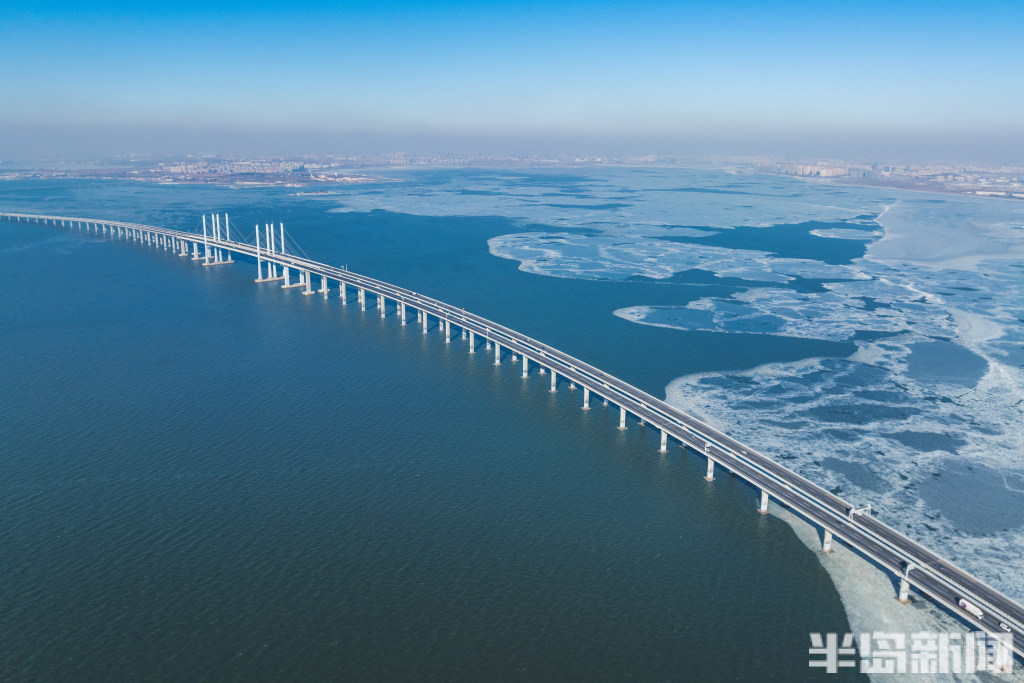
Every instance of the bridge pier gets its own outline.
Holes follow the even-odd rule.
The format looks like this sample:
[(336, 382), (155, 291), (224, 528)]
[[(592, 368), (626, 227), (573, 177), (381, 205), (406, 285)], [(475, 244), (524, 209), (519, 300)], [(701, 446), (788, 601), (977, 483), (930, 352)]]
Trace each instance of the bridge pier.
[(198, 249), (198, 242), (192, 242), (193, 250), (193, 255), (191, 260), (194, 261), (201, 260)]
[(710, 481), (714, 481), (714, 471), (715, 461), (708, 456), (707, 463), (707, 467), (705, 479), (710, 482)]
[(470, 330), (469, 335), (469, 348), (468, 353), (475, 353), (475, 332)]
[(659, 452), (663, 453), (667, 453), (667, 441), (668, 435), (666, 430), (662, 429), (661, 432), (661, 441), (660, 445)]
[(329, 293), (329, 289), (327, 285), (327, 279), (325, 275), (321, 275), (321, 288), (319, 291), (323, 294), (323, 298), (327, 300)]
[(406, 325), (407, 320), (406, 305), (404, 301), (399, 304), (400, 309), (401, 325)]
[(522, 356), (522, 377), (527, 379), (529, 370), (528, 365), (528, 358), (524, 353)]
[(366, 310), (365, 291), (362, 287), (357, 289), (358, 294), (358, 298), (360, 305), (361, 310), (364, 311)]
[(426, 311), (421, 311), (422, 329), (423, 334), (426, 335), (428, 332), (428, 324), (429, 326), (428, 317)]
[(901, 576), (899, 590), (898, 601), (903, 604), (908, 604), (911, 602), (909, 595), (910, 584), (908, 578), (905, 576)]
[(768, 514), (769, 510), (768, 509), (769, 495), (767, 491), (762, 489), (761, 491), (760, 504), (758, 511), (762, 514)]
[(290, 268), (284, 265), (283, 270), (283, 276), (284, 284), (280, 286), (283, 288), (289, 288), (300, 287), (303, 285), (302, 278), (302, 271), (298, 271), (299, 275), (299, 281), (295, 283), (291, 283), (290, 278)]
[(626, 423), (626, 417), (627, 413), (624, 407), (620, 406), (620, 415), (619, 430), (627, 430)]
[(822, 552), (827, 554), (833, 552), (832, 547), (833, 539), (833, 535), (831, 531), (824, 529), (823, 531)]
[(314, 293), (311, 289), (311, 279), (309, 271), (304, 271), (304, 276), (302, 279), (304, 280), (305, 288), (302, 295), (311, 295)]
[(448, 344), (451, 342), (451, 325), (450, 321), (446, 319), (444, 322), (444, 331), (445, 343)]
[(492, 347), (491, 341), (489, 338), (485, 338), (486, 342), (485, 345), (485, 349), (486, 351), (490, 351)]
[(518, 361), (517, 353), (513, 350), (511, 352), (511, 361), (514, 363)]
[(501, 347), (499, 343), (495, 341), (494, 344), (494, 364), (499, 366), (500, 362)]
[(583, 399), (582, 410), (590, 410), (589, 400), (590, 402), (590, 389), (584, 385)]
[(382, 295), (378, 295), (378, 306), (380, 313), (380, 317), (383, 318), (386, 316), (386, 298)]
[(557, 372), (552, 369), (551, 372), (550, 393), (551, 391), (553, 393), (557, 391)]
[(341, 301), (343, 306), (347, 306), (347, 284), (343, 281), (339, 281), (340, 295)]

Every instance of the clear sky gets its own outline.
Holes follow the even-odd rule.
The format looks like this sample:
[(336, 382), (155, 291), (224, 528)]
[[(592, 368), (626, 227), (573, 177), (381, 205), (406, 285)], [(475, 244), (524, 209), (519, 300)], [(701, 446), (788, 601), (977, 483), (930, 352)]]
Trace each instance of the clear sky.
[(299, 9), (285, 2), (54, 2), (11, 1), (0, 7), (0, 157), (66, 153), (165, 152), (282, 153), (368, 151), (442, 151), (812, 154), (854, 157), (911, 155), (1024, 161), (1024, 2), (878, 2), (873, 0), (741, 2), (393, 2), (304, 2)]

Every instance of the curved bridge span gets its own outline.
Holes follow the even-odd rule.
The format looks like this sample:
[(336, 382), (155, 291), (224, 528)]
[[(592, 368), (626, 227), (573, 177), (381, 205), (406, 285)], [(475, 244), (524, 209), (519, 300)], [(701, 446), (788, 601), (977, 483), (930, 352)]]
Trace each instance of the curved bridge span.
[[(497, 323), (413, 291), (304, 257), (283, 253), (268, 227), (261, 247), (259, 226), (256, 245), (231, 239), (226, 223), (223, 236), (217, 224), (212, 236), (124, 222), (85, 218), (0, 212), (0, 219), (36, 222), (154, 245), (210, 266), (232, 263), (233, 253), (255, 259), (258, 269), (257, 282), (283, 281), (282, 287), (301, 287), (307, 295), (321, 294), (325, 299), (335, 291), (346, 305), (350, 288), (355, 290), (357, 303), (365, 310), (368, 295), (374, 295), (381, 318), (388, 314), (387, 302), (394, 303), (393, 314), (407, 325), (409, 308), (416, 312), (416, 322), (427, 335), (432, 317), (449, 344), (454, 327), (468, 343), (468, 353), (493, 351), (495, 365), (508, 358), (514, 363), (521, 362), (523, 377), (528, 377), (531, 365), (536, 366), (539, 374), (550, 373), (551, 391), (556, 391), (560, 380), (583, 388), (582, 409), (589, 409), (592, 395), (620, 408), (619, 429), (627, 429), (627, 415), (660, 430), (662, 453), (673, 441), (707, 459), (707, 479), (712, 482), (716, 465), (727, 469), (760, 491), (760, 511), (767, 514), (770, 497), (799, 515), (822, 531), (822, 552), (830, 552), (835, 537), (899, 579), (898, 599), (908, 603), (911, 586), (977, 629), (1012, 637), (1012, 651), (1024, 658), (1024, 607), (847, 501), (679, 409), (575, 357)], [(958, 604), (963, 599), (977, 607), (977, 613), (968, 612)], [(313, 277), (319, 277), (320, 289), (312, 290)], [(296, 272), (297, 282), (291, 283), (292, 271)]]

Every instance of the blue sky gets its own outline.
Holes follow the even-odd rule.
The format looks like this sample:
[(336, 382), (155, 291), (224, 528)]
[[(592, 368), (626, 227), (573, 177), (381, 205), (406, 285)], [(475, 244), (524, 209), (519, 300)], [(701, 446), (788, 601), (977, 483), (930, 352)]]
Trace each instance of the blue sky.
[(924, 146), (943, 144), (960, 154), (992, 149), (1024, 151), (1023, 2), (877, 2), (452, 2), (305, 3), (298, 10), (281, 3), (212, 2), (200, 3), (7, 3), (0, 11), (0, 98), (0, 154), (64, 144), (92, 133), (94, 140), (140, 146), (137, 151), (202, 151), (187, 147), (226, 144), (308, 147), (326, 144), (340, 152), (363, 143), (390, 151), (404, 147), (509, 147), (508, 152), (608, 146), (609, 151), (728, 153), (778, 153), (791, 147), (838, 155), (903, 145), (914, 139)]

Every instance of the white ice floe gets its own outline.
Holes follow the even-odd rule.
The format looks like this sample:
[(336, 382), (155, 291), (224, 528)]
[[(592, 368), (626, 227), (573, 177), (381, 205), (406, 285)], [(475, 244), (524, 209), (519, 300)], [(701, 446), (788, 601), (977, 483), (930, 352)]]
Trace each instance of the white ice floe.
[(880, 215), (878, 221), (885, 228), (885, 237), (869, 246), (867, 258), (879, 261), (912, 264), (933, 268), (953, 268), (963, 270), (977, 270), (980, 262), (990, 260), (1023, 259), (1024, 253), (1024, 202), (937, 195), (929, 199), (927, 195), (897, 201)]
[(811, 234), (821, 237), (842, 239), (859, 240), (875, 240), (883, 236), (883, 231), (868, 231), (856, 229), (851, 229), (835, 228), (833, 229), (816, 229), (811, 231)]

